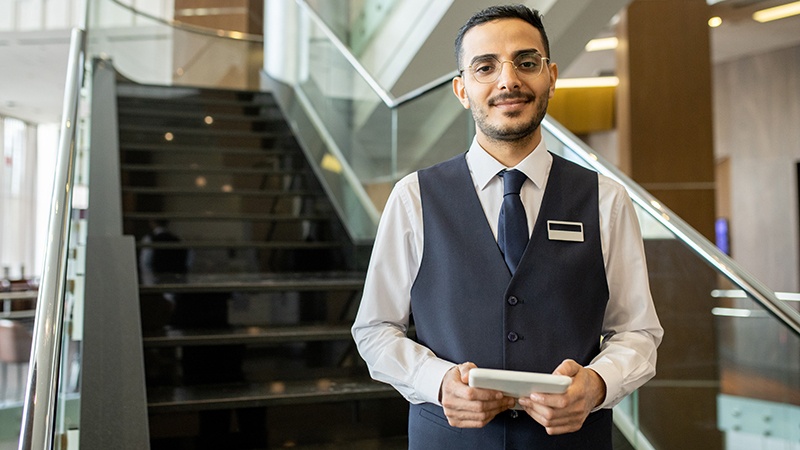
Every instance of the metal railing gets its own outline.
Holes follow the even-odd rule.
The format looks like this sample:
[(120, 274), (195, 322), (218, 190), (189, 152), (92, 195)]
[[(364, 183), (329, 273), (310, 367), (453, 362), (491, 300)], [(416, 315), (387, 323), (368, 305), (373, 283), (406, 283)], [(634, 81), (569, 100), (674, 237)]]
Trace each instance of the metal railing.
[(633, 201), (646, 211), (657, 221), (676, 236), (704, 261), (746, 292), (747, 296), (751, 297), (784, 325), (800, 337), (800, 313), (788, 306), (776, 296), (774, 292), (748, 272), (687, 223), (648, 192), (611, 164), (605, 161), (590, 148), (562, 126), (552, 121), (545, 119), (542, 124), (544, 129), (566, 144), (591, 167), (598, 172), (615, 180), (624, 186)]
[(66, 287), (67, 254), (71, 215), (76, 155), (76, 129), (81, 88), (83, 81), (86, 41), (86, 32), (76, 27), (72, 31), (55, 175), (48, 226), (46, 250), (36, 309), (31, 357), (25, 396), (19, 446), (19, 450), (52, 448), (55, 431), (55, 419), (59, 374)]
[[(657, 221), (682, 241), (696, 254), (742, 289), (782, 323), (800, 336), (800, 313), (785, 304), (767, 287), (702, 235), (613, 165), (605, 161), (590, 148), (565, 128), (546, 117), (542, 124), (543, 129), (565, 144), (589, 166), (596, 171), (615, 180), (624, 186), (634, 202), (644, 209)], [(358, 59), (308, 4), (303, 0), (295, 1), (311, 19), (324, 33), (337, 49), (390, 109), (395, 109), (403, 104), (421, 97), (430, 91), (450, 82), (453, 77), (459, 74), (455, 71), (443, 76), (413, 91), (396, 98), (381, 86)]]

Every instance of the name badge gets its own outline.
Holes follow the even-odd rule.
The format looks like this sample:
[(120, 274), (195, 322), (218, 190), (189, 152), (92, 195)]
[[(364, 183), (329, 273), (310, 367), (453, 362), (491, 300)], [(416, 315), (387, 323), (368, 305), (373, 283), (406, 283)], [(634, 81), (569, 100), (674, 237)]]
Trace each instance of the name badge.
[(552, 240), (578, 242), (584, 242), (583, 224), (579, 222), (572, 222), (547, 220), (548, 238)]

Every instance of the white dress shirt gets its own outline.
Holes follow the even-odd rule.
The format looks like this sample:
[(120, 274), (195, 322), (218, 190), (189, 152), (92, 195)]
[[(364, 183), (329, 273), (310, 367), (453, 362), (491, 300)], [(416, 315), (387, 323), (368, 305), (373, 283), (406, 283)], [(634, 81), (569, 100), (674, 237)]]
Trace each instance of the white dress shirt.
[[(389, 197), (378, 228), (359, 310), (352, 331), (355, 342), (374, 379), (391, 384), (410, 402), (439, 404), (438, 395), (444, 374), (454, 365), (465, 361), (447, 361), (437, 357), (431, 350), (406, 337), (410, 315), (410, 292), (418, 272), (423, 252), (423, 226), (419, 184), (416, 172), (398, 181)], [(603, 322), (603, 340), (600, 353), (588, 366), (602, 376), (607, 388), (606, 397), (600, 407), (611, 407), (655, 375), (656, 351), (663, 334), (651, 297), (641, 234), (633, 204), (622, 186), (599, 174), (599, 214), (602, 250), (609, 289), (609, 299)], [(496, 175), (505, 168), (474, 140), (465, 157), (475, 189), (493, 234), (497, 239), (497, 223), (503, 195), (502, 178)], [(539, 212), (553, 159), (542, 141), (538, 147), (515, 167), (528, 175), (520, 193), (531, 232)]]

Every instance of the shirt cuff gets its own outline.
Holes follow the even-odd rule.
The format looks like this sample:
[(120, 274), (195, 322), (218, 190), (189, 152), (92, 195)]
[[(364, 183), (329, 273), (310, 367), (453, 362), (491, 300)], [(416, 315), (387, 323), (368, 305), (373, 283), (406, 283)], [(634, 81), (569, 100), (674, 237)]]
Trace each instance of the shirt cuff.
[(601, 378), (605, 384), (606, 390), (605, 398), (600, 405), (593, 409), (592, 412), (605, 408), (611, 408), (619, 402), (619, 398), (621, 391), (622, 375), (613, 363), (607, 362), (608, 363), (598, 362), (586, 366), (586, 368), (594, 370)]
[(441, 406), (439, 395), (440, 389), (445, 373), (456, 365), (455, 364), (438, 358), (431, 358), (426, 361), (419, 370), (419, 374), (415, 383), (415, 390), (419, 395), (420, 399), (424, 402), (435, 404)]

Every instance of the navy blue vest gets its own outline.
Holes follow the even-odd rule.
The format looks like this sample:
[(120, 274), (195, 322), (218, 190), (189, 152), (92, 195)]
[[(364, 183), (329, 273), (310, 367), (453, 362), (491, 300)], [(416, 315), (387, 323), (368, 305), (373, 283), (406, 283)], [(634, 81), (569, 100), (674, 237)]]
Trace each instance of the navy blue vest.
[[(597, 174), (555, 155), (540, 211), (528, 245), (513, 278), (505, 264), (475, 191), (464, 154), (418, 172), (423, 215), (424, 249), (419, 272), (411, 291), (411, 310), (418, 340), (441, 358), (458, 363), (470, 361), (481, 367), (551, 373), (564, 359), (570, 358), (585, 366), (599, 353), (600, 337), (608, 293), (600, 239)], [(590, 415), (580, 432), (549, 437), (544, 429), (523, 412), (515, 419), (510, 412), (502, 414), (482, 429), (461, 429), (448, 426), (441, 407), (430, 404), (411, 405), (409, 423), (409, 444), (412, 449), (440, 449), (453, 448), (500, 449), (611, 448), (611, 412), (606, 409)], [(583, 243), (549, 239), (547, 220), (583, 223)]]

